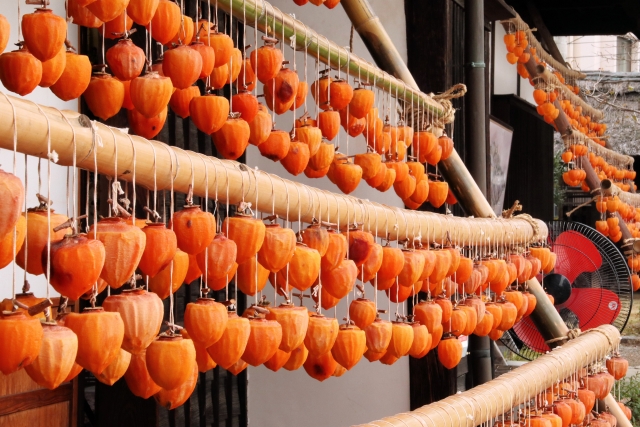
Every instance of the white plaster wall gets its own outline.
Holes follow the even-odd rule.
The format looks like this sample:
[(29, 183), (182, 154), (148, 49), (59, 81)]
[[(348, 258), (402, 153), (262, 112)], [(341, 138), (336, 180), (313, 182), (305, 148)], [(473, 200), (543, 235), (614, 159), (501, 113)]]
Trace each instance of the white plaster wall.
[[(295, 372), (281, 371), (274, 373), (263, 366), (249, 368), (249, 422), (251, 426), (266, 427), (304, 426), (309, 427), (339, 427), (362, 423), (400, 412), (409, 411), (409, 374), (408, 359), (404, 357), (392, 366), (368, 362), (364, 357), (359, 364), (340, 378), (330, 378), (322, 383), (308, 376), (303, 368)], [(287, 13), (293, 13), (311, 28), (343, 46), (349, 45), (350, 22), (340, 5), (332, 10), (310, 4), (298, 8), (291, 0), (275, 0), (271, 3)], [(402, 0), (371, 0), (372, 7), (380, 18), (402, 56), (406, 59), (406, 44), (404, 6)], [(327, 178), (307, 179), (303, 174), (294, 178), (279, 164), (262, 157), (256, 147), (250, 145), (247, 151), (247, 164), (252, 167), (309, 185), (334, 192), (341, 193)], [(392, 189), (383, 194), (371, 188), (363, 181), (351, 195), (394, 206), (404, 206)], [(364, 137), (348, 138), (342, 129), (336, 142), (341, 152), (353, 154), (365, 151)], [(291, 130), (294, 114), (289, 112), (276, 118), (276, 128), (284, 130)], [(354, 51), (358, 56), (373, 62), (357, 33), (354, 37)], [(324, 315), (333, 316), (335, 312), (340, 320), (347, 315), (347, 302), (343, 300), (336, 309), (327, 311)], [(296, 64), (299, 76), (303, 80), (304, 70), (304, 54), (300, 52), (296, 55)], [(315, 63), (309, 56), (307, 69), (309, 85), (315, 80)], [(308, 95), (308, 111), (313, 118), (317, 113), (312, 98)], [(379, 292), (379, 306), (387, 308), (389, 302), (384, 292)], [(368, 298), (373, 299), (372, 285), (366, 284)], [(285, 52), (286, 59), (292, 61), (292, 50), (287, 48)], [(249, 28), (247, 35), (252, 45), (254, 34)], [(267, 295), (273, 300), (272, 288), (268, 285)], [(300, 116), (305, 108), (299, 108), (294, 117)], [(378, 93), (377, 100), (383, 99)], [(395, 304), (391, 308), (395, 313)]]
[[(617, 36), (607, 35), (599, 36), (571, 36), (555, 37), (556, 42), (565, 60), (570, 63), (573, 68), (590, 71), (598, 70), (616, 72), (617, 56)], [(632, 58), (631, 71), (639, 71), (639, 65), (637, 60), (640, 49), (640, 43), (635, 42), (632, 46)]]
[[(53, 207), (57, 212), (67, 213), (66, 201), (67, 197), (66, 184), (67, 168), (53, 165), (51, 171), (52, 182), (51, 189), (51, 198), (54, 202)], [(74, 111), (78, 111), (78, 100), (65, 102), (56, 97), (48, 88), (37, 87), (33, 92), (24, 98), (43, 105)], [(17, 2), (7, 2), (5, 7), (1, 8), (0, 13), (6, 16), (11, 26), (11, 36), (7, 51), (13, 50), (18, 39), (18, 15)], [(38, 175), (37, 170), (38, 160), (34, 158), (29, 158), (27, 167), (28, 173), (28, 179), (27, 202), (28, 206), (36, 206), (38, 202), (35, 195), (38, 191)], [(13, 269), (11, 264), (0, 271), (0, 299), (12, 296)], [(28, 280), (35, 294), (41, 296), (46, 295), (46, 281), (43, 275), (36, 277), (28, 274)], [(6, 171), (13, 171), (13, 155), (12, 151), (0, 149), (0, 168)], [(41, 168), (42, 184), (41, 193), (47, 196), (47, 162), (43, 159)], [(50, 7), (58, 16), (65, 16), (64, 1), (52, 1)], [(16, 174), (24, 180), (25, 160), (23, 155), (17, 155), (17, 163)], [(76, 24), (69, 24), (68, 39), (77, 47), (78, 31)], [(16, 266), (16, 284), (18, 293), (22, 287), (24, 271)], [(21, 14), (30, 13), (35, 10), (35, 6), (27, 6), (20, 0)], [(0, 82), (0, 91), (16, 96), (5, 89)], [(51, 296), (58, 295), (52, 288)]]
[(506, 32), (503, 26), (499, 24), (495, 24), (495, 31), (494, 58), (494, 81), (493, 79), (494, 94), (498, 95), (509, 94), (517, 94), (517, 81), (518, 77), (516, 66), (509, 63), (506, 58), (507, 52), (506, 46), (503, 39)]

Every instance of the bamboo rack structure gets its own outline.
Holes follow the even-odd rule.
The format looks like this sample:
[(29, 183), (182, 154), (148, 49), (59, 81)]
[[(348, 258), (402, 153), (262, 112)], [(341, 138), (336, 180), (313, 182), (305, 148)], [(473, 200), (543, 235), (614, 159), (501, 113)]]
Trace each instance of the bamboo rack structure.
[(50, 134), (51, 151), (56, 153), (59, 165), (72, 166), (75, 140), (76, 166), (93, 172), (95, 160), (99, 173), (131, 182), (134, 178), (137, 185), (153, 189), (170, 189), (172, 184), (175, 191), (186, 193), (192, 183), (194, 195), (212, 198), (218, 195), (218, 201), (237, 204), (243, 201), (252, 203), (258, 211), (297, 221), (298, 217), (309, 224), (314, 218), (339, 224), (342, 229), (353, 223), (364, 224), (364, 228), (381, 237), (388, 233), (391, 239), (418, 238), (424, 242), (440, 242), (449, 237), (453, 243), (461, 245), (487, 245), (528, 243), (546, 239), (548, 231), (545, 223), (528, 217), (505, 219), (465, 218), (402, 209), (365, 201), (352, 196), (340, 195), (320, 190), (259, 171), (233, 161), (221, 160), (169, 146), (163, 143), (125, 134), (121, 131), (96, 122), (90, 122), (85, 116), (70, 112), (64, 112), (14, 97), (0, 98), (0, 148), (13, 150), (14, 114), (17, 133), (17, 152), (47, 159), (48, 129)]
[(334, 68), (340, 69), (363, 82), (367, 82), (401, 100), (408, 104), (427, 110), (432, 114), (439, 117), (443, 115), (444, 111), (441, 105), (430, 96), (412, 87), (412, 81), (403, 82), (330, 40), (326, 37), (309, 28), (307, 25), (263, 0), (218, 0), (217, 4), (220, 9), (271, 37), (274, 37), (292, 46), (297, 50), (306, 50), (309, 55)]
[[(540, 393), (573, 374), (578, 370), (604, 357), (612, 350), (616, 348), (620, 340), (620, 335), (617, 329), (609, 324), (588, 331), (549, 353), (491, 381), (467, 391), (457, 394), (407, 413), (402, 413), (360, 425), (355, 427), (473, 427), (497, 418), (514, 407), (530, 400)], [(607, 404), (614, 415), (620, 410), (617, 404), (611, 402)], [(625, 417), (626, 423), (617, 422), (620, 427), (631, 427), (630, 423)]]

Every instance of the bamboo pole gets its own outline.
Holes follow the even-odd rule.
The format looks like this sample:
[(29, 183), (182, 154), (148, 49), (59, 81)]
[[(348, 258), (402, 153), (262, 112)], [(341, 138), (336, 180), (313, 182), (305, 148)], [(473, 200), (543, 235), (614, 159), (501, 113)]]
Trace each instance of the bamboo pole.
[(416, 104), (438, 117), (442, 116), (444, 111), (441, 105), (430, 96), (410, 87), (412, 82), (404, 82), (394, 77), (335, 43), (324, 36), (309, 28), (306, 24), (283, 12), (264, 0), (218, 0), (217, 4), (220, 9), (232, 15), (237, 19), (252, 27), (256, 27), (256, 20), (258, 30), (285, 43), (295, 46), (296, 51), (306, 49), (309, 55), (334, 68), (339, 68), (363, 82), (367, 82), (403, 101), (407, 104)]
[(388, 232), (391, 239), (418, 238), (423, 242), (442, 242), (449, 236), (453, 243), (461, 245), (477, 244), (494, 246), (498, 242), (518, 244), (546, 239), (548, 231), (545, 222), (528, 218), (497, 219), (465, 218), (407, 210), (366, 201), (351, 196), (335, 194), (310, 187), (253, 169), (233, 161), (221, 160), (169, 146), (163, 143), (125, 134), (119, 130), (96, 122), (91, 122), (84, 116), (64, 111), (68, 124), (59, 110), (38, 106), (30, 101), (10, 97), (0, 100), (0, 148), (13, 149), (13, 122), (14, 112), (8, 98), (15, 106), (16, 125), (18, 136), (18, 151), (36, 157), (47, 158), (47, 127), (50, 126), (51, 148), (59, 156), (58, 165), (73, 165), (73, 136), (75, 135), (77, 167), (94, 171), (94, 155), (98, 172), (131, 182), (135, 170), (136, 184), (150, 189), (154, 188), (154, 169), (158, 189), (170, 189), (172, 177), (175, 191), (186, 193), (192, 183), (194, 194), (214, 198), (216, 193), (220, 202), (238, 203), (242, 201), (249, 202), (261, 212), (272, 214), (272, 206), (277, 215), (295, 221), (300, 217), (303, 222), (311, 222), (313, 218), (339, 223), (342, 229), (356, 222), (382, 237)]
[[(617, 329), (610, 325), (604, 325), (587, 332), (545, 355), (489, 382), (410, 412), (399, 414), (361, 425), (356, 427), (472, 427), (492, 420), (509, 411), (513, 407), (529, 401), (537, 395), (591, 363), (604, 357), (617, 346), (620, 340), (620, 335)], [(628, 421), (617, 424), (623, 427), (632, 427)]]

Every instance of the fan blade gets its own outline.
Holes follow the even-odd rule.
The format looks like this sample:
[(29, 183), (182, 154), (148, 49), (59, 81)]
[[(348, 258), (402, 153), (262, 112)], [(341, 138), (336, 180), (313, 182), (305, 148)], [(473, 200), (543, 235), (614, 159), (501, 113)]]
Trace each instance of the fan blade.
[(554, 272), (565, 276), (572, 284), (582, 272), (595, 272), (602, 264), (602, 258), (598, 250), (591, 240), (579, 233), (574, 231), (565, 231), (560, 234), (554, 242), (552, 249), (557, 255), (557, 259)]
[(513, 328), (519, 339), (529, 348), (540, 353), (544, 353), (550, 350), (544, 339), (530, 318), (531, 317), (526, 317), (516, 324)]
[(621, 308), (621, 303), (619, 297), (613, 292), (609, 290), (600, 288), (573, 288), (571, 296), (563, 306), (569, 309), (575, 313), (579, 320), (580, 328), (583, 331), (597, 327), (606, 324), (612, 324), (620, 312)]

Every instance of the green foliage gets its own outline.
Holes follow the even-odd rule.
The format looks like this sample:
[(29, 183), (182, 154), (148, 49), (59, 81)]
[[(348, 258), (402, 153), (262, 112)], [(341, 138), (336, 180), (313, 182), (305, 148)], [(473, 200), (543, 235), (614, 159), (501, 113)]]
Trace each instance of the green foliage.
[(635, 375), (621, 379), (620, 395), (621, 401), (632, 410), (632, 421), (634, 426), (638, 426), (640, 421), (640, 373), (636, 373)]
[(564, 164), (561, 158), (561, 151), (554, 152), (554, 167), (553, 172), (554, 176), (553, 199), (555, 205), (560, 209), (565, 200), (565, 194), (564, 185), (562, 177)]

